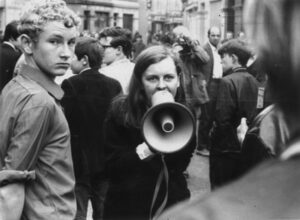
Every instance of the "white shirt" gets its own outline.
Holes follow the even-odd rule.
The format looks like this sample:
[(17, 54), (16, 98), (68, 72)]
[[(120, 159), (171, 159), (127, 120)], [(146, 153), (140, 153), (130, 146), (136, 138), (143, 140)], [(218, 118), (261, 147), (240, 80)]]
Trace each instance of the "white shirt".
[(209, 44), (212, 50), (214, 63), (213, 66), (213, 71), (212, 78), (216, 79), (221, 78), (222, 78), (223, 74), (222, 64), (221, 63), (221, 59), (220, 55), (219, 55), (216, 47), (214, 47), (210, 42)]
[(131, 62), (130, 61), (129, 59), (125, 58), (124, 59), (118, 60), (112, 63), (111, 64), (100, 69), (99, 72), (107, 76), (115, 79), (120, 82), (122, 89), (124, 94), (128, 94), (129, 85), (130, 81), (133, 71), (135, 64)]
[(59, 85), (61, 85), (64, 80), (69, 78), (74, 75), (71, 69), (69, 68), (64, 75), (55, 77), (55, 83)]

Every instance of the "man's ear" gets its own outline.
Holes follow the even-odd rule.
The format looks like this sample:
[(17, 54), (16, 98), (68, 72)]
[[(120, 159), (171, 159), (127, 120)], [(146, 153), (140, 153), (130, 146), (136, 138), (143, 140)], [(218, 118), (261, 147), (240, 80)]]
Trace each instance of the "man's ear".
[(234, 54), (230, 55), (232, 56), (232, 59), (234, 64), (238, 64), (239, 62), (239, 61), (238, 57)]
[(82, 65), (86, 67), (90, 66), (89, 65), (89, 60), (87, 55), (84, 55), (81, 59)]
[(115, 49), (117, 50), (117, 54), (124, 54), (123, 49), (123, 47), (121, 46), (119, 46)]
[(20, 37), (20, 43), (22, 48), (24, 52), (25, 53), (29, 55), (30, 55), (34, 52), (32, 52), (32, 48), (34, 43), (32, 39), (26, 34), (22, 34)]

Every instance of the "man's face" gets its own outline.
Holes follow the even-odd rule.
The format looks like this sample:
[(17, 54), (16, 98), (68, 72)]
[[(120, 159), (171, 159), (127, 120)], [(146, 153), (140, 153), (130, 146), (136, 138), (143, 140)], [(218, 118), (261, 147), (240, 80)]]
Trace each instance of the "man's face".
[(233, 55), (231, 55), (227, 53), (223, 54), (221, 56), (221, 62), (223, 70), (224, 73), (228, 71), (233, 68), (234, 63), (234, 59)]
[(54, 21), (46, 23), (43, 30), (40, 34), (37, 42), (33, 43), (32, 50), (32, 54), (33, 60), (36, 66), (42, 71), (52, 78), (59, 76), (64, 75), (67, 70), (70, 66), (71, 60), (74, 54), (75, 40), (77, 35), (77, 31), (75, 27), (69, 28), (65, 27), (62, 22)]
[(115, 61), (117, 57), (116, 52), (117, 52), (115, 47), (114, 49), (110, 44), (113, 38), (108, 36), (109, 37), (104, 37), (100, 38), (100, 44), (102, 45), (104, 49), (103, 64), (109, 65)]
[(219, 28), (213, 27), (212, 27), (210, 31), (210, 33), (208, 37), (209, 39), (209, 41), (213, 46), (217, 47), (217, 46), (219, 43), (221, 36), (221, 34)]

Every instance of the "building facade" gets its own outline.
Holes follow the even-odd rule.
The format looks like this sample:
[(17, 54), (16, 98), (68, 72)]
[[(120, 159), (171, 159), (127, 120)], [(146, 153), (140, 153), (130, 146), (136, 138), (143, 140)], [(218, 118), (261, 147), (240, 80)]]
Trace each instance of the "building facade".
[[(189, 29), (193, 37), (204, 43), (207, 39), (207, 32), (210, 26), (215, 25), (221, 28), (223, 38), (227, 31), (233, 32), (235, 36), (243, 30), (242, 22), (242, 13), (244, 0), (65, 0), (68, 5), (80, 16), (82, 20), (81, 31), (87, 31), (93, 33), (101, 31), (104, 27), (113, 26), (118, 26), (130, 29), (134, 33), (138, 31), (143, 37), (144, 41), (149, 33), (166, 32), (170, 31), (178, 25), (184, 25)], [(23, 5), (30, 0), (0, 0), (0, 33), (4, 31), (6, 24), (12, 20), (17, 19), (21, 10)]]
[(82, 19), (81, 31), (88, 31), (94, 33), (101, 31), (104, 27), (118, 26), (130, 29), (133, 33), (139, 29), (138, 18), (139, 20), (139, 5), (138, 0), (66, 0), (67, 3)]
[[(82, 20), (81, 31), (87, 31), (93, 33), (101, 31), (104, 27), (113, 26), (118, 26), (130, 29), (133, 33), (134, 32), (139, 30), (139, 0), (65, 0), (69, 7), (75, 11), (79, 16)], [(4, 31), (6, 24), (15, 19), (18, 19), (21, 10), (25, 3), (31, 0), (0, 0), (0, 31)]]
[(0, 0), (0, 33), (4, 31), (6, 24), (12, 21), (13, 20), (18, 19), (20, 12), (25, 3), (29, 1), (30, 0)]
[(183, 24), (183, 20), (182, 1), (180, 0), (146, 0), (147, 4), (148, 16), (148, 27), (152, 32), (153, 33), (166, 32), (170, 31), (175, 27)]
[(229, 31), (234, 33), (234, 36), (243, 31), (243, 25), (242, 15), (244, 0), (182, 0), (183, 4), (183, 24), (190, 30), (193, 37), (203, 43), (207, 42), (207, 32), (210, 26), (217, 26), (221, 28), (222, 36), (223, 38), (225, 35), (225, 33)]

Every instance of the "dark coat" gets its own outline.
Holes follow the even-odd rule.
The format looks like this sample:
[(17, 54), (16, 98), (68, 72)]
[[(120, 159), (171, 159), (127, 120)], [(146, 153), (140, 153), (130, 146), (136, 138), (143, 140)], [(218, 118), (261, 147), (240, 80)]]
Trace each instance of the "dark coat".
[(256, 79), (251, 75), (247, 72), (245, 68), (236, 68), (229, 74), (222, 78), (220, 82), (216, 105), (215, 120), (215, 125), (213, 129), (212, 136), (212, 151), (216, 152), (240, 152), (241, 148), (240, 144), (237, 137), (237, 128), (240, 124), (241, 120), (243, 117), (247, 119), (248, 125), (252, 122), (257, 113), (256, 106), (257, 108), (258, 87), (258, 83)]
[(212, 189), (219, 187), (235, 179), (239, 174), (241, 145), (238, 139), (237, 128), (240, 124), (243, 117), (246, 118), (248, 123), (251, 123), (257, 112), (256, 108), (257, 104), (258, 88), (258, 83), (254, 77), (247, 72), (245, 68), (235, 68), (232, 73), (220, 79), (220, 84), (216, 104), (215, 119), (211, 134), (210, 164), (209, 169), (210, 180)]
[[(141, 160), (136, 153), (136, 147), (140, 144), (144, 142), (140, 129), (134, 127), (129, 125), (124, 125), (124, 114), (127, 110), (124, 99), (121, 99), (109, 113), (105, 124), (106, 138), (106, 152), (107, 158), (106, 163), (107, 173), (110, 180), (110, 187), (107, 194), (104, 212), (104, 219), (113, 219), (111, 220), (123, 219), (138, 220), (149, 219), (151, 203), (159, 173), (162, 168), (162, 161), (160, 155), (156, 154), (154, 157)], [(175, 153), (170, 154), (166, 154), (164, 158), (169, 172), (168, 198), (167, 207), (190, 197), (190, 193), (188, 189), (186, 180), (183, 173), (187, 169), (195, 147), (195, 138), (185, 148)], [(156, 211), (163, 199), (166, 192), (165, 184), (163, 181), (161, 190), (159, 192), (154, 211)]]
[(255, 119), (249, 127), (244, 139), (242, 146), (241, 157), (241, 174), (245, 173), (256, 165), (262, 161), (273, 157), (277, 158), (286, 148), (286, 144), (291, 137), (291, 132), (290, 128), (293, 128), (291, 121), (286, 120), (286, 118), (282, 112), (277, 105), (271, 105), (262, 111)]
[(3, 43), (0, 46), (0, 91), (2, 91), (3, 87), (12, 79), (15, 66), (17, 61), (21, 55), (21, 52), (12, 48), (10, 45)]
[(115, 96), (119, 94), (122, 90), (119, 82), (100, 73), (96, 70), (90, 69), (63, 81), (62, 86), (65, 93), (62, 103), (69, 125), (71, 133), (71, 144), (76, 180), (84, 176), (102, 172), (104, 169), (104, 154), (103, 131), (103, 125), (106, 114), (112, 100)]
[(209, 56), (209, 60), (203, 67), (203, 72), (205, 76), (207, 83), (209, 84), (212, 78), (213, 68), (214, 63), (213, 54), (212, 50), (208, 42), (203, 46), (203, 48), (207, 53)]

